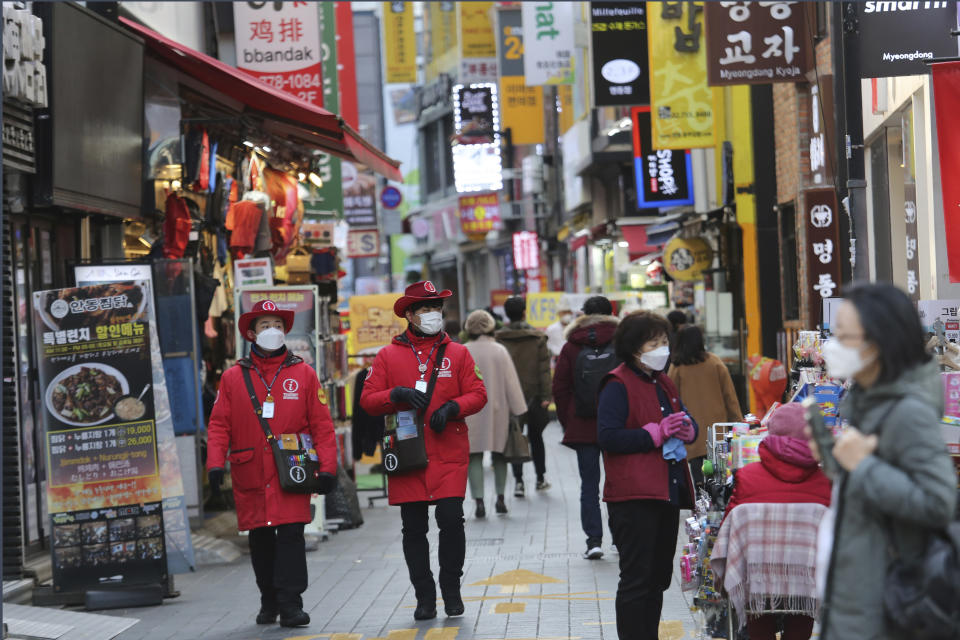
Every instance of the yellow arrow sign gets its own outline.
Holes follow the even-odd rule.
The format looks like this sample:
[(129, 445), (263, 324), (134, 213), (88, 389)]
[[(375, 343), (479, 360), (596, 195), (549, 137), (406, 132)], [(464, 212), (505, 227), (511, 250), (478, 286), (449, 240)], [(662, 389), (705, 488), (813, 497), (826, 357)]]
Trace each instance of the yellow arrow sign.
[(468, 586), (511, 586), (537, 584), (562, 584), (564, 581), (523, 569), (517, 569), (500, 574), (481, 581), (473, 583)]

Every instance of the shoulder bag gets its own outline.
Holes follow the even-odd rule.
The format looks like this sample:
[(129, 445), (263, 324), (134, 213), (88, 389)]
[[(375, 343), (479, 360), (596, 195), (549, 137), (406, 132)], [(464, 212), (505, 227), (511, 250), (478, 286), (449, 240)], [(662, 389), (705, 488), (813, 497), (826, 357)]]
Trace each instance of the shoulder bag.
[(530, 451), (529, 441), (522, 431), (520, 423), (519, 417), (511, 415), (509, 424), (506, 444), (503, 455), (508, 463), (525, 463), (532, 459)]

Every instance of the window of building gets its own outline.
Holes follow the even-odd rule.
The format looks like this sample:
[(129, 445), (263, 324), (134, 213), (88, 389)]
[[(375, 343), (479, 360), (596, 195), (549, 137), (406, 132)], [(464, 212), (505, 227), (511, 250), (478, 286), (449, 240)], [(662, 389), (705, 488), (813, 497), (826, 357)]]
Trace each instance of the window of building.
[(798, 262), (798, 247), (795, 203), (779, 204), (779, 224), (783, 317), (784, 321), (800, 320), (800, 307), (799, 284), (800, 272)]

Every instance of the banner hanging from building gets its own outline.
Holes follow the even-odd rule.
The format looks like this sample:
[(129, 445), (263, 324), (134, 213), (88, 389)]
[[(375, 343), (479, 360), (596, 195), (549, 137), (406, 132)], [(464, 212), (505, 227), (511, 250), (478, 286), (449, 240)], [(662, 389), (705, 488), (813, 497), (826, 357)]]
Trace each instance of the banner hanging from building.
[(386, 83), (417, 83), (416, 38), (414, 30), (414, 15), (412, 2), (383, 2), (386, 78)]
[(714, 104), (713, 91), (707, 84), (706, 53), (703, 29), (703, 2), (651, 2), (647, 4), (648, 10), (647, 20), (650, 57), (650, 85), (652, 116), (652, 141), (655, 149), (683, 149), (715, 146)]
[(806, 248), (809, 324), (810, 328), (816, 327), (822, 320), (822, 299), (840, 296), (840, 284), (842, 280), (842, 269), (839, 242), (839, 224), (836, 193), (832, 188), (807, 190), (803, 193), (806, 234)]
[(655, 149), (652, 144), (650, 107), (633, 107), (631, 112), (634, 154), (634, 166), (638, 208), (663, 208), (690, 205), (694, 204), (692, 159), (690, 150)]
[(960, 175), (960, 111), (956, 108), (960, 101), (960, 62), (946, 62), (932, 65), (932, 73), (940, 167), (940, 175), (948, 179), (940, 179), (945, 217), (945, 227), (949, 277), (951, 283), (960, 282), (960, 181), (948, 177)]
[(958, 39), (950, 33), (958, 24), (957, 2), (923, 1), (919, 2), (870, 2), (849, 4), (849, 9), (856, 11), (857, 28), (856, 33), (849, 36), (860, 63), (859, 70), (861, 78), (873, 78), (912, 75), (927, 75), (929, 68), (926, 64), (936, 58), (956, 57), (958, 53)]
[(813, 41), (808, 37), (805, 16), (806, 7), (803, 3), (705, 2), (708, 79), (711, 86), (805, 81), (805, 74), (812, 68), (814, 56)]
[(465, 235), (474, 240), (483, 238), (488, 233), (499, 228), (501, 220), (500, 211), (499, 194), (495, 193), (461, 196), (459, 200), (459, 209), (462, 229)]
[(646, 2), (591, 2), (591, 22), (594, 94), (595, 106), (648, 105), (650, 100), (649, 56), (647, 46)]
[(324, 107), (321, 75), (321, 61), (320, 32), (317, 7), (314, 3), (234, 2), (234, 15), (236, 54), (238, 68), (275, 87), (317, 106)]
[(52, 568), (55, 588), (60, 591), (79, 591), (100, 586), (103, 580), (118, 584), (156, 584), (165, 581), (167, 572), (163, 534), (162, 495), (153, 394), (146, 393), (153, 381), (149, 316), (150, 286), (147, 281), (130, 281), (100, 285), (35, 292), (33, 299), (36, 346), (39, 357), (39, 381), (47, 462), (47, 501), (51, 524)]
[(565, 84), (574, 84), (576, 39), (575, 34), (576, 21), (575, 11), (578, 7), (578, 3), (570, 2), (546, 2), (530, 1), (521, 3), (524, 53), (524, 73), (527, 84), (531, 86)]
[(540, 144), (544, 143), (544, 114), (542, 98), (543, 90), (540, 86), (527, 86), (524, 75), (524, 59), (522, 17), (520, 9), (501, 9), (498, 15), (498, 36), (497, 34), (501, 117), (503, 130), (511, 130), (512, 140), (514, 145)]
[(429, 26), (428, 32), (429, 36), (427, 75), (427, 82), (435, 80), (441, 72), (450, 71), (455, 65), (458, 52), (457, 15), (454, 1), (441, 0), (425, 4), (428, 10)]
[(493, 20), (494, 2), (478, 1), (476, 2), (457, 2), (456, 6), (459, 14), (461, 62), (459, 81), (466, 83), (487, 82), (497, 82), (497, 54)]
[(512, 239), (514, 266), (516, 270), (534, 270), (539, 269), (540, 265), (539, 243), (537, 233), (529, 231), (514, 232)]

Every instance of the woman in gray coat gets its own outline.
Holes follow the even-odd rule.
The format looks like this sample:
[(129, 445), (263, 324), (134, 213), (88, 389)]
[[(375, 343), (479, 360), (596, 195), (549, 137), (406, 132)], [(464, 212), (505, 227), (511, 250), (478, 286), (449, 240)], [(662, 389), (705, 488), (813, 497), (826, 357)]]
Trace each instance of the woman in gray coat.
[(845, 301), (837, 312), (833, 338), (824, 345), (823, 354), (830, 376), (854, 381), (839, 411), (850, 424), (833, 448), (833, 454), (843, 471), (835, 484), (833, 542), (826, 582), (821, 640), (905, 640), (911, 636), (884, 616), (883, 593), (888, 568), (892, 560), (888, 545), (889, 538), (904, 561), (922, 555), (932, 530), (945, 528), (955, 512), (957, 478), (942, 437), (940, 425), (944, 407), (943, 389), (938, 366), (924, 349), (922, 329), (915, 307), (903, 292), (889, 284), (858, 285), (845, 293)]

